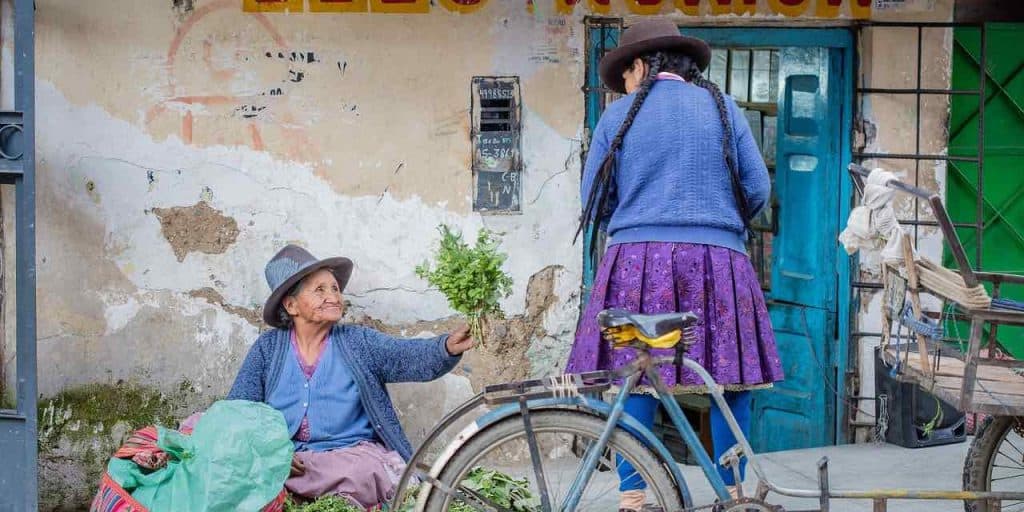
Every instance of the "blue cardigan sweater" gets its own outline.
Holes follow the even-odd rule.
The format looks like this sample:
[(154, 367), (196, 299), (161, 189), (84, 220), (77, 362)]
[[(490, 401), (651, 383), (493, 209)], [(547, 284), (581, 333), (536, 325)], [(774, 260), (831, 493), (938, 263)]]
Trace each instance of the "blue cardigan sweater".
[[(397, 339), (366, 327), (351, 325), (338, 325), (332, 328), (329, 337), (335, 353), (351, 371), (352, 377), (358, 389), (360, 400), (374, 431), (386, 447), (397, 452), (407, 461), (412, 456), (412, 447), (402, 429), (385, 385), (389, 383), (408, 382), (423, 382), (436, 379), (451, 371), (462, 357), (450, 356), (445, 346), (447, 335), (426, 339)], [(279, 383), (286, 360), (291, 356), (289, 330), (275, 329), (263, 333), (252, 346), (227, 397), (233, 399), (266, 402)]]
[[(690, 83), (672, 80), (657, 80), (632, 123), (616, 156), (615, 179), (609, 201), (612, 206), (610, 218), (600, 219), (605, 224), (612, 243), (660, 241), (698, 243), (725, 247), (745, 253), (745, 231), (731, 187), (731, 180), (722, 151), (723, 130), (718, 111), (710, 92)], [(770, 184), (767, 169), (745, 117), (730, 96), (725, 98), (731, 118), (733, 151), (751, 216), (760, 211), (769, 200)], [(635, 92), (609, 104), (596, 126), (588, 153), (581, 185), (581, 198), (586, 201), (600, 166), (635, 97)]]

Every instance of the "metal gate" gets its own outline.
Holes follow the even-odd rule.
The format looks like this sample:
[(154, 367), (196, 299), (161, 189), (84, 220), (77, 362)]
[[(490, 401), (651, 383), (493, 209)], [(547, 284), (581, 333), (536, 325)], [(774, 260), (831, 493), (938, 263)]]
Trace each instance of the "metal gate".
[[(978, 267), (982, 267), (981, 254), (985, 255), (984, 268), (989, 271), (1016, 274), (1024, 273), (1024, 203), (1020, 199), (1024, 193), (1024, 143), (1019, 136), (1024, 130), (1024, 56), (1019, 47), (1019, 35), (1024, 25), (1017, 24), (989, 24), (983, 29), (962, 26), (953, 30), (953, 88), (977, 88), (982, 75), (981, 52), (981, 32), (985, 33), (985, 77), (987, 84), (984, 102), (984, 120), (978, 116), (983, 112), (977, 106), (980, 96), (956, 96), (952, 98), (949, 140), (949, 153), (953, 155), (983, 155), (985, 173), (982, 177), (972, 162), (951, 162), (947, 176), (947, 209), (954, 218), (982, 215), (978, 221), (983, 230), (973, 229), (961, 234), (963, 244), (971, 253), (970, 258)], [(1024, 358), (1024, 328), (1001, 325), (994, 338), (1000, 349), (1018, 358)], [(1002, 287), (1000, 296), (1024, 301), (1024, 287)], [(978, 145), (980, 138), (978, 125), (983, 122), (986, 126), (981, 151)], [(983, 211), (977, 211), (979, 197), (983, 203)], [(947, 265), (953, 259), (946, 255)]]
[[(913, 87), (876, 87), (869, 83), (862, 83), (855, 90), (856, 118), (863, 134), (866, 130), (861, 122), (865, 97), (875, 95), (910, 96), (915, 98), (915, 114), (914, 151), (907, 153), (880, 153), (864, 151), (864, 142), (853, 152), (853, 160), (858, 163), (877, 161), (901, 162), (910, 174), (904, 180), (920, 187), (922, 162), (940, 162), (946, 165), (947, 184), (958, 175), (973, 183), (969, 194), (958, 199), (960, 207), (956, 213), (950, 209), (953, 224), (960, 237), (981, 240), (986, 226), (984, 221), (986, 208), (984, 190), (985, 103), (978, 99), (987, 97), (987, 75), (982, 73), (973, 88), (955, 82), (948, 88), (927, 87), (923, 82), (923, 41), (926, 30), (951, 30), (969, 28), (977, 30), (979, 37), (976, 57), (979, 69), (987, 68), (987, 43), (985, 23), (883, 22), (866, 22), (861, 26), (862, 30), (916, 30), (916, 61)], [(951, 125), (951, 144), (954, 131), (960, 137), (974, 139), (978, 143), (970, 151), (950, 149), (946, 154), (922, 150), (921, 125), (925, 98), (946, 96), (953, 100), (972, 98), (978, 105), (972, 112), (966, 112), (961, 102), (961, 115), (971, 120), (958, 128)], [(880, 338), (881, 332), (858, 330), (856, 311), (862, 307), (860, 296), (862, 291), (883, 289), (879, 281), (860, 279), (859, 268), (850, 273), (851, 340), (849, 357), (856, 359), (858, 340), (866, 338)], [(875, 421), (859, 421), (856, 417), (863, 401), (875, 400), (874, 396), (857, 397), (858, 379), (855, 369), (852, 365), (846, 376), (846, 385), (852, 400), (841, 406), (842, 415), (846, 420), (848, 437), (852, 436), (856, 427), (875, 427)], [(919, 198), (912, 196), (911, 216), (898, 219), (900, 223), (911, 228), (910, 232), (916, 247), (921, 240), (923, 228), (937, 229), (939, 225), (926, 205), (922, 205)], [(977, 243), (970, 258), (974, 271), (982, 271), (983, 244)], [(954, 310), (946, 318), (955, 321), (959, 315)], [(969, 178), (964, 175), (964, 169), (973, 171)], [(956, 266), (950, 256), (946, 264)], [(872, 414), (862, 412), (866, 416), (873, 418)]]
[[(15, 284), (16, 316), (14, 324), (16, 335), (15, 357), (16, 364), (14, 377), (5, 381), (14, 383), (13, 404), (0, 402), (0, 512), (20, 512), (37, 509), (37, 419), (35, 275), (35, 208), (34, 9), (34, 0), (14, 0), (14, 83), (15, 111), (0, 111), (0, 185), (15, 186)], [(0, 288), (1, 297), (9, 286)], [(3, 258), (10, 257), (5, 250)], [(5, 328), (10, 328), (10, 322), (6, 322)]]

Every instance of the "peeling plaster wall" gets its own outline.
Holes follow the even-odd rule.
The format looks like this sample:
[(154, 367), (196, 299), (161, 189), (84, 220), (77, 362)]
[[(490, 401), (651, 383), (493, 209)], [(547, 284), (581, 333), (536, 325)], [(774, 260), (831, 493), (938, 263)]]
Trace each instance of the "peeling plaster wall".
[[(424, 16), (366, 16), (243, 14), (239, 0), (179, 3), (103, 1), (89, 3), (39, 2), (38, 21), (40, 368), (43, 394), (101, 379), (143, 378), (164, 386), (188, 378), (213, 398), (224, 393), (258, 328), (253, 322), (268, 291), (261, 270), (267, 258), (285, 242), (300, 242), (317, 255), (346, 254), (358, 265), (347, 294), (352, 319), (369, 317), (393, 326), (449, 317), (444, 300), (413, 275), (413, 267), (428, 257), (440, 221), (472, 231), (484, 225), (503, 234), (516, 289), (503, 305), (510, 316), (524, 313), (529, 277), (553, 264), (561, 269), (551, 292), (559, 306), (534, 321), (544, 329), (523, 340), (534, 362), (522, 374), (547, 373), (563, 358), (574, 323), (580, 270), (579, 250), (569, 245), (577, 199), (582, 101), (564, 101), (580, 94), (582, 33), (578, 24), (529, 16), (520, 5), (490, 6), (488, 15), (458, 16), (439, 10)], [(473, 75), (519, 75), (523, 83), (523, 215), (482, 217), (470, 211), (469, 81)]]
[[(486, 15), (456, 16), (442, 10), (418, 16), (264, 15), (242, 13), (240, 0), (191, 2), (99, 0), (87, 3), (37, 2), (38, 236), (39, 388), (44, 397), (91, 383), (137, 382), (169, 391), (187, 381), (193, 390), (184, 409), (201, 407), (224, 395), (259, 329), (259, 310), (269, 292), (262, 271), (267, 259), (285, 243), (300, 242), (318, 256), (347, 255), (357, 264), (346, 295), (351, 319), (410, 337), (441, 332), (453, 323), (444, 299), (414, 275), (414, 266), (430, 256), (441, 221), (472, 233), (484, 226), (502, 234), (515, 289), (503, 305), (509, 320), (491, 325), (492, 333), (508, 332), (508, 339), (469, 357), (456, 373), (430, 385), (394, 387), (394, 398), (411, 436), (418, 441), (441, 416), (487, 382), (556, 372), (568, 349), (576, 319), (581, 268), (580, 249), (570, 245), (578, 204), (582, 118), (582, 24), (531, 16), (519, 5), (491, 5)], [(479, 75), (518, 75), (522, 84), (523, 214), (483, 217), (471, 211), (469, 112), (471, 77)], [(517, 365), (495, 365), (501, 352)]]

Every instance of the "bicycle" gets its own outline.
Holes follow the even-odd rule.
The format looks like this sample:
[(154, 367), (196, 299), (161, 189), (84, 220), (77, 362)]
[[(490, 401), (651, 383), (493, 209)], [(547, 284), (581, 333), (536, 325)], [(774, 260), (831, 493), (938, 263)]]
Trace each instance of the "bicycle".
[[(656, 501), (645, 510), (669, 512), (709, 510), (715, 512), (782, 512), (783, 507), (766, 502), (769, 493), (818, 500), (820, 512), (828, 512), (831, 499), (873, 499), (876, 511), (885, 511), (888, 499), (960, 500), (991, 504), (996, 511), (1002, 500), (1024, 500), (1024, 492), (892, 490), (855, 491), (837, 490), (829, 486), (827, 457), (818, 462), (818, 489), (790, 489), (774, 484), (767, 476), (725, 401), (722, 390), (702, 366), (684, 355), (693, 341), (692, 330), (698, 319), (691, 313), (644, 315), (609, 309), (599, 314), (598, 323), (615, 348), (634, 347), (637, 359), (617, 371), (601, 371), (492, 386), (445, 417), (415, 454), (397, 488), (393, 509), (404, 503), (411, 480), (422, 481), (413, 510), (431, 512), (445, 511), (457, 501), (473, 510), (499, 512), (518, 510), (555, 511), (598, 510), (584, 498), (593, 485), (594, 473), (627, 460), (646, 483), (649, 497)], [(759, 481), (754, 496), (732, 496), (687, 418), (658, 375), (659, 364), (680, 364), (696, 373), (706, 385), (738, 442), (717, 461), (738, 477), (742, 458)], [(624, 402), (643, 376), (654, 389), (674, 426), (694, 456), (718, 499), (713, 503), (695, 506), (686, 482), (671, 454), (656, 435), (623, 412)], [(536, 486), (535, 502), (515, 507), (499, 504), (464, 484), (463, 478), (492, 454), (497, 466), (529, 455), (531, 472), (523, 481)], [(463, 429), (430, 466), (423, 462), (430, 446), (439, 439), (442, 432), (481, 405), (496, 407)], [(551, 479), (550, 465), (556, 460), (575, 460), (566, 446), (582, 438), (586, 449), (568, 487)], [(623, 383), (610, 405), (598, 398), (620, 379)], [(675, 356), (652, 357), (651, 348), (675, 348)], [(538, 435), (555, 434), (553, 442), (540, 442)], [(554, 491), (566, 490), (560, 500), (555, 500)]]

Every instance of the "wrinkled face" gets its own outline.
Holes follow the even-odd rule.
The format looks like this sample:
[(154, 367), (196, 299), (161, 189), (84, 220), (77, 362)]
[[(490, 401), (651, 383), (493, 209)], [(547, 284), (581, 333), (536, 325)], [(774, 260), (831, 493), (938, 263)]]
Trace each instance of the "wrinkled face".
[(284, 309), (296, 320), (301, 319), (308, 323), (335, 323), (340, 320), (344, 312), (344, 304), (340, 288), (334, 274), (325, 268), (306, 277), (300, 282), (297, 293), (293, 296), (287, 296), (283, 301)]
[(624, 85), (627, 94), (634, 92), (640, 86), (647, 74), (647, 64), (641, 59), (637, 57), (627, 69), (623, 71)]

